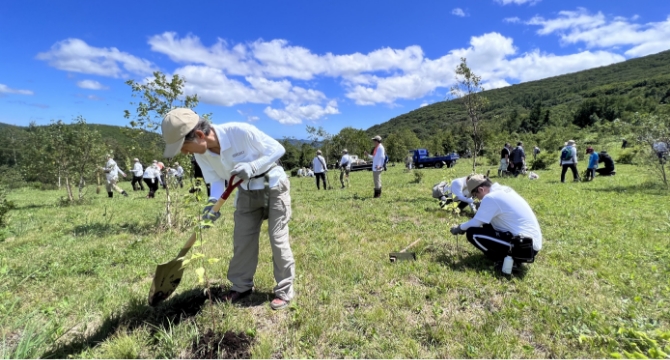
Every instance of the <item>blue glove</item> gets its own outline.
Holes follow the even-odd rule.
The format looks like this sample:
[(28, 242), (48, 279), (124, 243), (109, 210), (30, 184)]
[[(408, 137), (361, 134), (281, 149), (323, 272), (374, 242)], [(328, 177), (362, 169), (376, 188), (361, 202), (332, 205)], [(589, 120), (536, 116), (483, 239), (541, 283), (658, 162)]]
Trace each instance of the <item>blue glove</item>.
[(214, 199), (210, 199), (208, 202), (209, 205), (204, 208), (202, 212), (202, 216), (201, 219), (204, 220), (211, 220), (209, 221), (214, 222), (220, 217), (221, 213), (219, 211), (215, 212), (211, 211), (214, 205), (217, 201)]
[(254, 174), (254, 170), (251, 164), (249, 163), (239, 163), (234, 166), (234, 167), (231, 172), (231, 175), (234, 175), (243, 180), (249, 180)]
[(450, 231), (453, 235), (456, 235), (465, 234), (465, 231), (460, 228), (460, 225), (458, 225), (453, 227), (452, 227)]

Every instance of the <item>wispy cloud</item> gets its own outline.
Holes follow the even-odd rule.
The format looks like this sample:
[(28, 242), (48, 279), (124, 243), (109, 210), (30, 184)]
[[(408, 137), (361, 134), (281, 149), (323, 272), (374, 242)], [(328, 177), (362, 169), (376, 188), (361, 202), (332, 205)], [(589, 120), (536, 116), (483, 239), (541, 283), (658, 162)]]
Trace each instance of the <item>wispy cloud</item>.
[(572, 44), (583, 43), (588, 48), (614, 49), (620, 47), (630, 47), (623, 53), (631, 57), (643, 56), (659, 52), (670, 48), (670, 15), (662, 22), (650, 22), (645, 24), (635, 23), (639, 16), (634, 16), (630, 18), (620, 17), (609, 17), (600, 12), (590, 13), (586, 8), (579, 8), (574, 11), (561, 11), (556, 18), (550, 19), (538, 16), (532, 18), (525, 24), (539, 26), (537, 34), (542, 35), (557, 34), (563, 44)]
[(2, 84), (0, 84), (0, 94), (11, 94), (30, 95), (34, 95), (33, 91), (29, 90), (17, 89), (11, 88), (6, 85)]
[(454, 8), (451, 12), (451, 14), (457, 16), (461, 17), (465, 17), (466, 15), (466, 13), (460, 8)]
[(542, 0), (494, 0), (497, 2), (503, 5), (507, 5), (511, 4), (522, 5), (527, 3), (530, 5), (535, 5), (535, 4), (540, 2)]
[(71, 38), (55, 43), (48, 52), (39, 53), (35, 58), (48, 62), (50, 66), (66, 71), (118, 78), (127, 77), (128, 73), (139, 75), (146, 75), (155, 70), (155, 67), (150, 61), (136, 57), (130, 54), (121, 51), (116, 48), (100, 48), (91, 46), (82, 40)]
[(519, 17), (508, 17), (503, 19), (503, 22), (510, 23), (519, 23), (521, 21)]
[(37, 107), (43, 109), (49, 108), (50, 106), (45, 104), (37, 103), (30, 103), (23, 101), (9, 101), (7, 102), (12, 103), (26, 106)]
[(99, 90), (104, 90), (109, 88), (94, 80), (83, 80), (77, 82), (77, 86), (84, 89)]

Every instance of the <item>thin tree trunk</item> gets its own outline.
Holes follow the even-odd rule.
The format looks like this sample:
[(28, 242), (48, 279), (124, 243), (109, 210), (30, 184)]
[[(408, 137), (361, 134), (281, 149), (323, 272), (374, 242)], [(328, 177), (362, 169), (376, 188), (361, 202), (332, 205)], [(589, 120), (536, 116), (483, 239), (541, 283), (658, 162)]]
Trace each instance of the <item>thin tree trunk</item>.
[(668, 187), (668, 183), (665, 170), (665, 164), (661, 164), (661, 169), (664, 185), (665, 183), (666, 188)]
[(84, 181), (83, 174), (80, 174), (79, 184), (78, 189), (78, 196), (79, 200), (82, 200), (83, 198), (83, 193)]
[(171, 199), (169, 191), (169, 187), (167, 174), (166, 173), (165, 182), (166, 203), (166, 223), (168, 228), (172, 228), (172, 223), (171, 204)]
[(75, 201), (74, 200), (72, 192), (71, 185), (69, 181), (69, 177), (66, 176), (65, 179), (66, 188), (68, 196), (69, 201), (71, 202)]

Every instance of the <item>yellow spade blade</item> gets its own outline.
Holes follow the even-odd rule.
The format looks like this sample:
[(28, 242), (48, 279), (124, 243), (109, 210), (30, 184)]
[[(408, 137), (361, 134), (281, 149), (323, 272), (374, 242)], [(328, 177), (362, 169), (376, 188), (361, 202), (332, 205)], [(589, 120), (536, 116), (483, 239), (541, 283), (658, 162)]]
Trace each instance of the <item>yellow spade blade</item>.
[(175, 259), (171, 261), (157, 266), (154, 279), (149, 293), (148, 302), (150, 306), (154, 306), (166, 299), (175, 291), (181, 280), (184, 270), (182, 266), (184, 261), (182, 260)]

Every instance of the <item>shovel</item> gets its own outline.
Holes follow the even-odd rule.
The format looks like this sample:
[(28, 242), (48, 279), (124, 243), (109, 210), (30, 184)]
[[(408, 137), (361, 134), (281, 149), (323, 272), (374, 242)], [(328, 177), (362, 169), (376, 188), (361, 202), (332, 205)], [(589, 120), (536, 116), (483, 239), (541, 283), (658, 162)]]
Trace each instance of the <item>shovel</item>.
[[(184, 271), (183, 264), (184, 257), (189, 251), (197, 239), (195, 231), (182, 248), (175, 259), (157, 266), (155, 274), (148, 298), (148, 302), (150, 306), (155, 306), (170, 296), (178, 286), (181, 280)], [(212, 212), (218, 212), (235, 188), (240, 185), (243, 180), (241, 179), (234, 183), (235, 175), (233, 175), (228, 182), (228, 185), (221, 197), (212, 208)]]
[(416, 254), (413, 252), (406, 252), (407, 250), (419, 242), (422, 239), (418, 239), (412, 243), (400, 252), (389, 253), (389, 260), (393, 263), (399, 260), (416, 260)]

